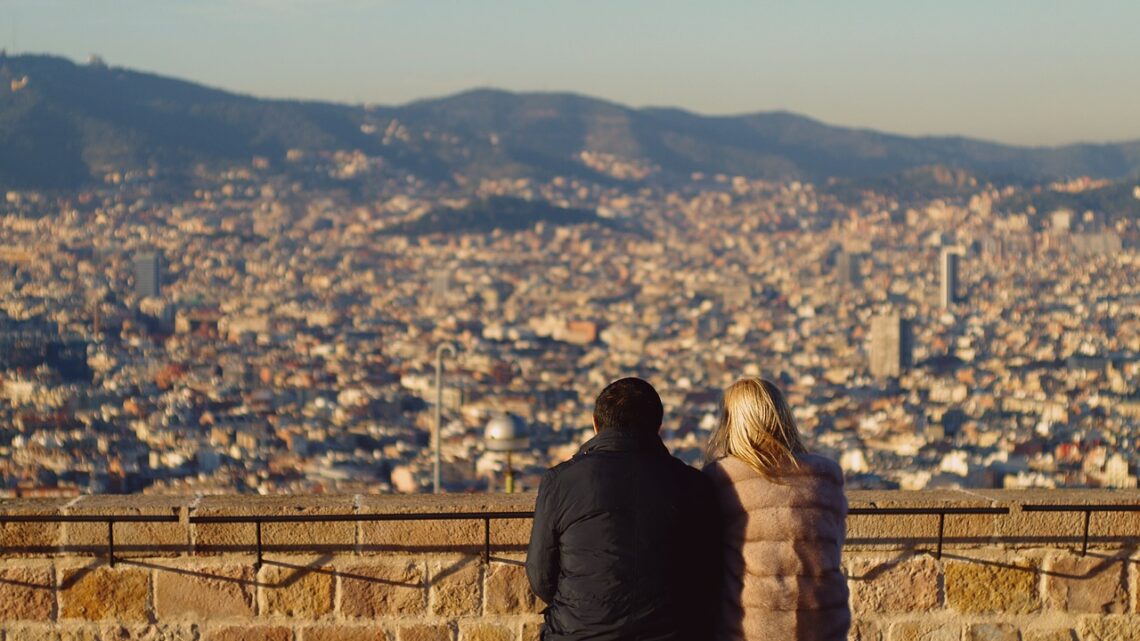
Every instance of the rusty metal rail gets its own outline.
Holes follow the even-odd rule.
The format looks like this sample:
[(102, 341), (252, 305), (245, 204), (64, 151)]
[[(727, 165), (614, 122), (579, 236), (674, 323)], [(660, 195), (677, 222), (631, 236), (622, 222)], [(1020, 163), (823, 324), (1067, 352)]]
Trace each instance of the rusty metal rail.
[(873, 508), (849, 508), (848, 515), (855, 515), (890, 516), (903, 515), (935, 515), (939, 516), (938, 527), (938, 537), (935, 557), (941, 560), (943, 547), (946, 515), (1005, 515), (1011, 511), (1006, 507), (956, 507), (934, 508)]
[(115, 548), (114, 527), (116, 523), (166, 523), (179, 522), (179, 516), (173, 513), (169, 515), (20, 515), (0, 514), (0, 525), (8, 523), (105, 523), (107, 527), (106, 556), (108, 564), (113, 568), (115, 564)]
[[(1087, 553), (1092, 512), (1106, 512), (1110, 513), (1129, 512), (1140, 512), (1140, 505), (1087, 504), (1089, 505), (1069, 504), (1029, 504), (1021, 506), (1023, 512), (1084, 512), (1084, 519), (1082, 545), (1080, 554), (1084, 557)], [(1136, 538), (1140, 538), (1139, 531)]]
[(314, 515), (310, 514), (286, 515), (196, 516), (190, 517), (190, 522), (196, 524), (230, 524), (255, 523), (256, 566), (261, 567), (263, 559), (262, 527), (263, 523), (316, 523), (339, 522), (381, 522), (404, 521), (461, 520), (482, 520), (484, 528), (483, 561), (490, 562), (490, 522), (494, 520), (533, 519), (533, 512), (457, 512), (455, 513), (398, 513)]
[[(483, 525), (482, 560), (489, 563), (491, 547), (490, 521), (532, 519), (534, 512), (506, 512), (474, 511), (463, 512), (346, 514), (208, 515), (192, 515), (188, 517), (189, 524), (253, 524), (255, 529), (254, 549), (257, 567), (261, 566), (264, 560), (263, 525), (278, 523), (391, 522), (437, 521), (442, 520), (481, 521)], [(0, 514), (0, 525), (18, 523), (102, 523), (107, 525), (107, 536), (104, 550), (107, 563), (112, 567), (116, 564), (115, 545), (115, 525), (121, 523), (180, 523), (180, 516), (172, 510), (172, 514), (131, 515), (127, 514), (107, 515), (42, 515)], [(945, 523), (948, 516), (973, 515), (1008, 515), (1012, 510), (1007, 507), (854, 507), (847, 513), (852, 516), (894, 517), (899, 516), (938, 516), (938, 534), (935, 557), (941, 559), (945, 538)], [(1114, 504), (1028, 504), (1019, 506), (1022, 512), (1083, 512), (1085, 516), (1081, 550), (1082, 555), (1087, 553), (1092, 513), (1140, 512), (1140, 505)]]

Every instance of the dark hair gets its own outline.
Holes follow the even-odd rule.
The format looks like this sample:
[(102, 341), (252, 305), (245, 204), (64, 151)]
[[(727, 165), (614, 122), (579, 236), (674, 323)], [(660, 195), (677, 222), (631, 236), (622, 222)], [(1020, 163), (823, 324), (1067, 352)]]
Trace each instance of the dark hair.
[(628, 377), (613, 382), (606, 386), (596, 399), (593, 417), (599, 432), (613, 429), (638, 433), (657, 433), (661, 427), (663, 416), (663, 405), (657, 392), (647, 381), (633, 377)]

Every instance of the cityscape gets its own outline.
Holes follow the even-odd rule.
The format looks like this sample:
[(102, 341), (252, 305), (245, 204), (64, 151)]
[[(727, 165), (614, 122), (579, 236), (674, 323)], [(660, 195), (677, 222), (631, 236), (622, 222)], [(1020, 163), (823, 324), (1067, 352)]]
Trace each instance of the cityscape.
[[(428, 181), (360, 153), (309, 154), (293, 149), (281, 160), (299, 171), (275, 172), (266, 158), (198, 175), (193, 189), (175, 189), (144, 171), (108, 172), (101, 184), (66, 193), (9, 189), (0, 208), (0, 484), (6, 497), (122, 493), (431, 492), (433, 410), (440, 395), (442, 486), (448, 492), (502, 490), (511, 470), (515, 490), (533, 490), (546, 467), (570, 457), (589, 436), (593, 397), (609, 381), (629, 374), (644, 377), (660, 390), (667, 411), (662, 436), (674, 455), (700, 466), (723, 388), (741, 376), (769, 377), (784, 389), (810, 448), (839, 460), (852, 488), (1136, 487), (1140, 399), (1140, 186), (1127, 186), (1132, 209), (1035, 208), (1040, 195), (1078, 196), (1109, 188), (1109, 182), (1090, 178), (1005, 186), (939, 167), (927, 170), (943, 188), (903, 194), (895, 188), (694, 173), (687, 180), (590, 182), (571, 176), (472, 180), (460, 186)], [(538, 202), (534, 221), (488, 229), (447, 224), (446, 212), (525, 212)], [(511, 454), (487, 444), (486, 426), (508, 414), (530, 439)], [(584, 154), (578, 159), (613, 177), (652, 176), (655, 168), (617, 157)], [(375, 197), (361, 197), (340, 184), (345, 177), (367, 181)], [(442, 379), (438, 392), (434, 376), (440, 346)]]
[(1140, 641), (1140, 83), (1134, 82), (1140, 3), (654, 2), (243, 0), (168, 2), (0, 0), (0, 641), (564, 641), (573, 639), (915, 641)]

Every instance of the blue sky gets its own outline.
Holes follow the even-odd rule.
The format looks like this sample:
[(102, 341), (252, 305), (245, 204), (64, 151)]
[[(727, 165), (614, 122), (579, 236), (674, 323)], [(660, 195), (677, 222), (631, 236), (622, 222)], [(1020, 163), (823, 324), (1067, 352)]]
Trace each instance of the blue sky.
[(486, 85), (514, 90), (573, 91), (637, 106), (676, 106), (703, 113), (720, 114), (787, 109), (832, 123), (909, 134), (959, 134), (1020, 144), (1045, 145), (1081, 141), (1140, 139), (1140, 3), (1133, 0), (1068, 2), (1050, 0), (773, 2), (758, 0), (279, 0), (0, 0), (0, 46), (11, 51), (53, 53), (79, 60), (97, 52), (111, 64), (180, 77), (255, 95), (395, 104)]

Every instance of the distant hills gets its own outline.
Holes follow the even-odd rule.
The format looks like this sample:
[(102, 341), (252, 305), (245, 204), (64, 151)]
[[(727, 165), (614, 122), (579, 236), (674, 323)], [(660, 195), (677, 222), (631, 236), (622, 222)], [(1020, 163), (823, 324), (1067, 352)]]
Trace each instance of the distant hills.
[(200, 164), (223, 166), (263, 156), (279, 164), (290, 148), (309, 152), (358, 150), (428, 180), (493, 177), (550, 177), (562, 175), (602, 181), (685, 180), (694, 172), (722, 173), (772, 179), (869, 179), (936, 164), (973, 173), (1036, 179), (1081, 175), (1118, 179), (1140, 175), (1140, 141), (1028, 149), (959, 137), (911, 137), (831, 126), (802, 116), (780, 112), (733, 116), (704, 116), (676, 109), (636, 109), (579, 95), (475, 90), (444, 98), (388, 107), (257, 99), (160, 76), (101, 65), (78, 65), (59, 57), (24, 55), (0, 57), (0, 188), (76, 188), (111, 170), (158, 168), (178, 174)]

